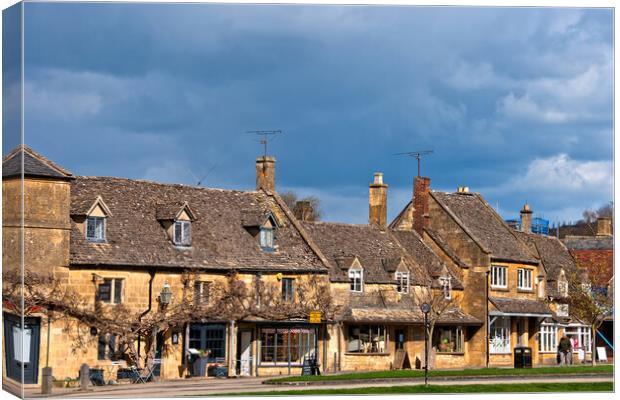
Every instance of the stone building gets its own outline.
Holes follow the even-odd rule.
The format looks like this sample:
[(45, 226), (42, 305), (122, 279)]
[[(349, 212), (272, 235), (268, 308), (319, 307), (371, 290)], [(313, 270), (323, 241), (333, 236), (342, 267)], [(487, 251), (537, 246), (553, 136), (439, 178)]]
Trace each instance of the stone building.
[[(595, 230), (592, 235), (567, 235), (561, 240), (574, 258), (579, 268), (588, 271), (588, 275), (592, 283), (594, 289), (605, 293), (613, 298), (614, 280), (613, 229), (611, 218), (597, 218)], [(614, 342), (613, 315), (606, 317), (598, 333), (598, 337), (594, 338), (597, 346), (605, 347), (608, 359), (612, 359), (614, 352), (613, 344)]]
[[(460, 281), (458, 268), (436, 256), (416, 233), (398, 232), (387, 229), (387, 185), (383, 183), (382, 174), (376, 173), (369, 191), (369, 224), (362, 225), (322, 222), (304, 222), (304, 226), (331, 263), (330, 276), (331, 288), (334, 298), (338, 299), (341, 308), (335, 325), (330, 326), (331, 345), (335, 347), (328, 352), (333, 355), (338, 370), (367, 370), (400, 368), (404, 366), (419, 367), (424, 364), (424, 345), (423, 316), (419, 304), (434, 295), (449, 298), (462, 295), (463, 287)], [(435, 325), (432, 341), (434, 349), (433, 365), (438, 368), (463, 367), (468, 366), (469, 356), (478, 349), (472, 343), (472, 334), (482, 325), (482, 321), (468, 314), (456, 304), (446, 304), (447, 310), (440, 315)], [(400, 244), (403, 238), (408, 245)]]
[[(254, 288), (257, 281), (278, 286), (278, 292), (294, 301), (297, 286), (312, 277), (328, 283), (328, 266), (321, 252), (274, 191), (274, 159), (257, 159), (257, 189), (253, 191), (222, 190), (117, 178), (75, 176), (26, 147), (20, 147), (5, 157), (3, 164), (3, 268), (19, 268), (23, 254), (25, 268), (45, 272), (51, 271), (94, 305), (97, 299), (105, 308), (123, 304), (136, 312), (148, 313), (161, 306), (159, 296), (165, 286), (171, 290), (173, 303), (185, 291), (194, 291), (193, 301), (208, 301), (209, 287), (235, 272), (239, 280)], [(310, 325), (307, 319), (272, 320), (250, 318), (237, 321), (220, 320), (190, 321), (170, 328), (157, 338), (156, 357), (162, 360), (157, 372), (162, 378), (179, 378), (194, 374), (187, 359), (188, 349), (209, 350), (208, 361), (230, 375), (264, 375), (299, 374), (304, 360), (313, 357), (325, 366), (325, 321)], [(114, 335), (93, 336), (86, 347), (76, 349), (63, 321), (54, 321), (48, 326), (46, 314), (36, 310), (28, 314), (24, 328), (6, 304), (4, 342), (7, 353), (4, 375), (20, 381), (20, 365), (27, 365), (24, 384), (40, 383), (41, 368), (49, 364), (56, 379), (75, 378), (82, 363), (105, 369), (112, 376), (119, 366), (116, 359), (123, 350), (116, 347)], [(22, 354), (18, 349), (22, 336), (28, 339), (27, 351)], [(191, 288), (184, 279), (188, 270), (196, 276)], [(21, 192), (21, 161), (24, 157), (24, 186)], [(25, 252), (19, 251), (23, 232)], [(19, 209), (23, 197), (24, 210)], [(19, 223), (23, 214), (24, 226)]]
[[(439, 300), (448, 305), (434, 321), (429, 364), (438, 369), (512, 365), (515, 346), (532, 346), (536, 363), (552, 362), (553, 336), (566, 331), (572, 322), (564, 319), (561, 304), (562, 273), (575, 267), (570, 256), (558, 241), (512, 230), (479, 195), (462, 188), (455, 193), (431, 192), (429, 178), (415, 178), (412, 200), (388, 227), (387, 222), (387, 186), (378, 172), (369, 188), (369, 224), (359, 225), (310, 221), (311, 203), (300, 203), (291, 211), (276, 192), (275, 158), (266, 156), (256, 159), (256, 190), (246, 191), (224, 190), (119, 178), (76, 176), (23, 145), (3, 158), (3, 267), (52, 273), (62, 284), (79, 292), (91, 306), (113, 311), (119, 304), (144, 317), (165, 307), (164, 293), (172, 294), (171, 304), (209, 304), (215, 287), (229, 285), (231, 275), (253, 296), (265, 287), (273, 288), (278, 301), (296, 305), (301, 291), (327, 287), (334, 312), (313, 318), (306, 312), (280, 318), (249, 314), (237, 319), (194, 316), (164, 329), (156, 338), (157, 375), (170, 380), (198, 374), (188, 356), (199, 353), (209, 371), (230, 376), (258, 376), (300, 374), (306, 361), (314, 359), (323, 372), (422, 367), (425, 361), (422, 302)], [(112, 379), (122, 365), (123, 350), (113, 334), (100, 334), (91, 328), (84, 346), (76, 346), (73, 333), (62, 320), (49, 320), (45, 309), (29, 309), (23, 324), (13, 305), (5, 303), (3, 342), (5, 353), (4, 376), (19, 381), (25, 365), (24, 384), (40, 384), (41, 368), (49, 364), (56, 379), (75, 378), (82, 363), (105, 370), (105, 380)], [(144, 356), (147, 347), (138, 339), (137, 352)], [(522, 225), (527, 225), (528, 209), (524, 209)], [(26, 352), (20, 352), (22, 338)]]
[[(430, 178), (416, 177), (414, 181), (414, 191), (413, 198), (389, 226), (396, 231), (416, 231), (442, 259), (451, 259), (462, 269), (464, 290), (471, 289), (466, 311), (486, 322), (479, 334), (484, 336), (485, 351), (481, 353), (486, 360), (477, 360), (487, 366), (509, 366), (514, 364), (514, 348), (520, 346), (532, 347), (533, 363), (544, 364), (555, 358), (555, 344), (560, 333), (557, 329), (547, 329), (547, 323), (558, 315), (548, 305), (549, 297), (558, 300), (556, 295), (558, 275), (565, 261), (572, 265), (569, 254), (554, 241), (553, 252), (547, 253), (547, 247), (543, 248), (544, 256), (538, 253), (536, 246), (530, 246), (523, 236), (509, 227), (488, 203), (479, 194), (469, 192), (469, 188), (461, 187), (454, 194), (430, 190)], [(527, 229), (531, 216), (531, 210), (526, 206), (522, 212), (522, 225)], [(559, 258), (551, 258), (558, 253), (563, 255)]]

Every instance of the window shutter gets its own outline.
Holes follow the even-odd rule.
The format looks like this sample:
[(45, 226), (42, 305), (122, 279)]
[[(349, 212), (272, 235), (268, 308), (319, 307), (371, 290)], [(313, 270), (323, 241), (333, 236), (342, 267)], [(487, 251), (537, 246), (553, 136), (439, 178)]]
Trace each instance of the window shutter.
[(118, 304), (121, 303), (122, 293), (122, 286), (123, 280), (121, 279), (116, 279), (114, 282), (114, 303)]

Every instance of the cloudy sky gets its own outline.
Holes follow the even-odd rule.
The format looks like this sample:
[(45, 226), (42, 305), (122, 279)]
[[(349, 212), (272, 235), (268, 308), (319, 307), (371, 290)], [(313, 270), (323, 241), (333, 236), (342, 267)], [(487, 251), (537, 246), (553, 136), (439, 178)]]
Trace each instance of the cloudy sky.
[[(389, 187), (389, 219), (393, 218), (410, 198), (416, 160), (393, 153), (417, 150), (435, 150), (422, 164), (422, 174), (431, 177), (433, 189), (453, 191), (460, 185), (480, 193), (507, 218), (517, 216), (519, 208), (528, 200), (536, 215), (559, 221), (580, 219), (582, 210), (599, 206), (613, 199), (613, 15), (610, 9), (369, 7), (172, 4), (25, 4), (25, 142), (78, 175), (105, 175), (194, 184), (207, 173), (206, 186), (241, 189), (254, 188), (254, 159), (262, 150), (255, 137), (244, 132), (253, 129), (280, 129), (284, 132), (271, 143), (269, 152), (277, 157), (277, 188), (320, 197), (326, 220), (364, 223), (367, 219), (367, 190), (374, 171), (383, 171)], [(4, 103), (19, 98), (8, 54), (12, 47), (5, 45)], [(16, 142), (5, 133), (3, 151), (7, 152)], [(4, 132), (17, 120), (7, 117), (5, 105)], [(5, 12), (5, 36), (17, 27), (8, 23)]]

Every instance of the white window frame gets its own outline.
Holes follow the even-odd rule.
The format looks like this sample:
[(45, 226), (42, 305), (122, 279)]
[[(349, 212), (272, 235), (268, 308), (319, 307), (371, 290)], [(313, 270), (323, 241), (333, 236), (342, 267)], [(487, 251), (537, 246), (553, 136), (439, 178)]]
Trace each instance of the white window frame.
[(211, 281), (194, 281), (194, 305), (203, 304), (208, 304), (209, 300), (210, 290), (212, 283)]
[(557, 284), (558, 286), (558, 291), (561, 297), (568, 297), (568, 281), (564, 279), (560, 279)]
[(533, 290), (532, 281), (532, 276), (533, 274), (531, 269), (519, 268), (517, 271), (517, 285), (518, 289), (530, 291)]
[[(173, 228), (173, 241), (176, 246), (191, 246), (191, 221), (179, 220), (175, 220)], [(180, 230), (180, 240), (177, 240), (177, 231)]]
[(489, 328), (489, 352), (492, 354), (511, 354), (511, 345), (510, 341), (511, 337), (511, 321), (510, 317), (492, 317), (494, 319)]
[(441, 277), (440, 276), (439, 281), (442, 287), (442, 291), (444, 298), (444, 299), (448, 300), (452, 299), (451, 292), (451, 278), (452, 277), (448, 276), (446, 277)]
[(395, 272), (395, 278), (397, 282), (397, 292), (403, 294), (408, 294), (409, 292), (410, 280), (410, 273), (409, 271), (403, 272), (399, 271)]
[[(85, 236), (88, 241), (93, 242), (105, 242), (106, 238), (106, 218), (102, 217), (88, 216), (86, 219), (86, 223)], [(94, 225), (92, 231), (94, 234), (94, 236), (89, 236), (90, 231), (89, 226), (92, 222)]]
[(499, 265), (491, 265), (491, 288), (508, 288), (508, 267)]
[(565, 328), (565, 334), (567, 337), (572, 336), (577, 336), (578, 346), (573, 346), (573, 352), (576, 353), (581, 349), (584, 349), (586, 353), (591, 353), (591, 330), (589, 326), (583, 325), (570, 325)]
[(557, 352), (558, 340), (558, 326), (554, 324), (547, 324), (543, 323), (540, 327), (538, 342), (539, 340), (539, 351), (542, 353), (553, 353)]
[(363, 276), (363, 269), (349, 269), (348, 274), (349, 281), (350, 285), (350, 292), (363, 292), (364, 287)]

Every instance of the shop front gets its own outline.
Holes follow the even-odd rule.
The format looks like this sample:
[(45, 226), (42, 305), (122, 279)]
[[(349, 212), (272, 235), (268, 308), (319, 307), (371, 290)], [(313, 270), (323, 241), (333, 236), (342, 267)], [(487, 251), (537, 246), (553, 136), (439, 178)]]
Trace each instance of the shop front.
[(304, 366), (320, 364), (319, 343), (319, 324), (273, 324), (265, 323), (257, 326), (258, 341), (257, 346), (258, 350), (257, 363), (257, 375), (263, 376), (268, 375), (282, 375), (301, 374)]

